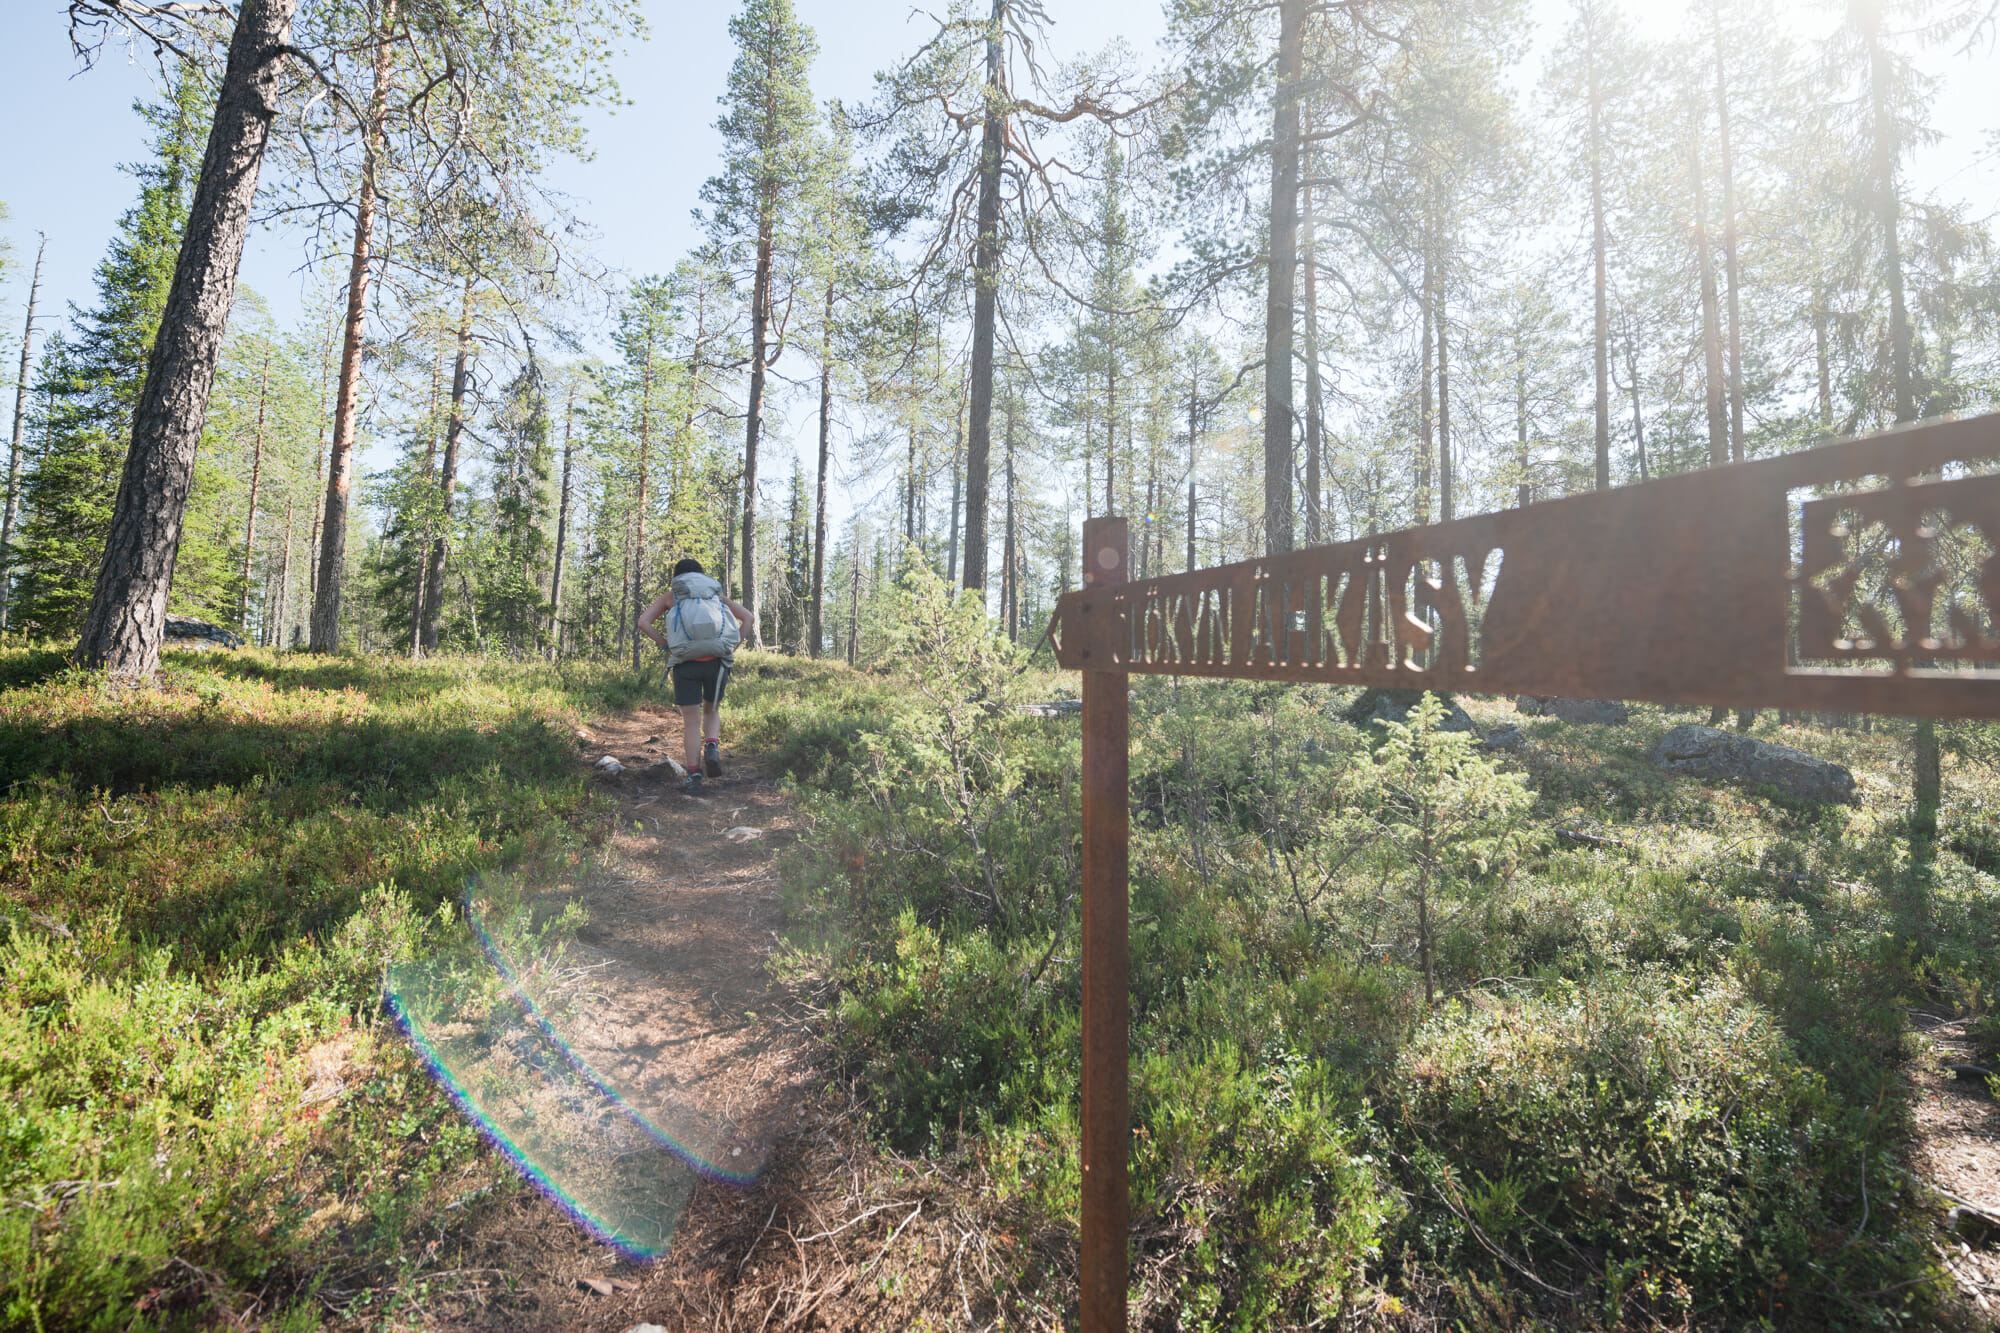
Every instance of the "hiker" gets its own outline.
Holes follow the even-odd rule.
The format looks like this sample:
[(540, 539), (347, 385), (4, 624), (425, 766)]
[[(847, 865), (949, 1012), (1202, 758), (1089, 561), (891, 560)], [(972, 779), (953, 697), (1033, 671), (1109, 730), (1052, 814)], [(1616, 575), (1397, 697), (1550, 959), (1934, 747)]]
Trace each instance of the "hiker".
[[(721, 585), (705, 573), (699, 560), (684, 557), (674, 567), (669, 589), (653, 601), (639, 617), (638, 629), (668, 653), (675, 700), (684, 720), (684, 750), (688, 775), (680, 789), (689, 795), (700, 794), (705, 776), (720, 779), (720, 707), (733, 654), (752, 615), (746, 608), (724, 597)], [(666, 617), (664, 635), (653, 627), (662, 615)]]

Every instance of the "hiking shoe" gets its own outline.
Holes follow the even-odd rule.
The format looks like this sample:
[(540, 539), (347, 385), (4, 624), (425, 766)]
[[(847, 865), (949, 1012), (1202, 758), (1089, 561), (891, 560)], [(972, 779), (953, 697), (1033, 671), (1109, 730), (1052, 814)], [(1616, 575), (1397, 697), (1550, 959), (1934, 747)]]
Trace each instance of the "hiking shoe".
[(719, 754), (719, 741), (709, 740), (703, 744), (703, 770), (708, 777), (720, 778), (724, 775)]
[(680, 789), (683, 793), (692, 796), (697, 796), (702, 793), (704, 779), (702, 773), (692, 773), (682, 782)]

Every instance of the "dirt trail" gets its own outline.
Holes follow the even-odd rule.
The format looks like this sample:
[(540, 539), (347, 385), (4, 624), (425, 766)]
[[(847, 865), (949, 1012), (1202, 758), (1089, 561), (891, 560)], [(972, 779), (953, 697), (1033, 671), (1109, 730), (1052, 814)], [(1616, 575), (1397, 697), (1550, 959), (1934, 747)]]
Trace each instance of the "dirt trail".
[[(1967, 1035), (1965, 1021), (1913, 1015), (1928, 1049), (1906, 1067), (1913, 1092), (1913, 1134), (1909, 1163), (1918, 1176), (1957, 1205), (1972, 1207), (2000, 1219), (2000, 1106), (1981, 1081), (1957, 1078), (1946, 1066), (1977, 1064), (1978, 1051)], [(1940, 1242), (1941, 1258), (1964, 1296), (2000, 1328), (2000, 1233), (2000, 1228), (1944, 1234)], [(1984, 1244), (1973, 1244), (1983, 1231)]]
[(571, 1045), (653, 1121), (727, 1173), (754, 1180), (700, 1179), (668, 1254), (651, 1265), (622, 1262), (535, 1191), (523, 1190), (484, 1212), (464, 1237), (457, 1261), (479, 1279), (455, 1293), (438, 1291), (426, 1305), (432, 1327), (625, 1330), (644, 1322), (670, 1329), (857, 1330), (909, 1326), (920, 1310), (951, 1311), (950, 1327), (988, 1324), (993, 1303), (974, 1294), (994, 1281), (984, 1242), (953, 1225), (956, 1191), (935, 1173), (924, 1186), (862, 1138), (849, 1096), (814, 1067), (803, 1020), (765, 966), (783, 925), (777, 855), (796, 835), (795, 816), (774, 780), (753, 758), (725, 752), (725, 776), (691, 799), (656, 760), (681, 757), (679, 717), (655, 705), (596, 723), (579, 749), (580, 767), (610, 754), (628, 770), (603, 784), (621, 806), (602, 870), (580, 890), (590, 918), (576, 942), (593, 967), (593, 1002)]

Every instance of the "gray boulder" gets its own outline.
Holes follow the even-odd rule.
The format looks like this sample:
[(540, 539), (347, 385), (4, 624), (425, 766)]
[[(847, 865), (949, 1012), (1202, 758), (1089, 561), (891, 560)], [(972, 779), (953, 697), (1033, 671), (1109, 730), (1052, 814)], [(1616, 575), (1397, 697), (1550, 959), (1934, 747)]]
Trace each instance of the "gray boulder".
[(1479, 744), (1484, 748), (1499, 751), (1511, 752), (1519, 750), (1526, 740), (1525, 734), (1519, 726), (1514, 724), (1506, 724), (1494, 728), (1483, 737)]
[(244, 639), (221, 627), (195, 619), (169, 616), (164, 621), (165, 647), (206, 649), (219, 648), (236, 649), (244, 646)]
[(1549, 717), (1570, 723), (1587, 724), (1619, 724), (1629, 720), (1629, 710), (1625, 704), (1616, 700), (1523, 696), (1516, 698), (1516, 711), (1524, 715)]
[(1822, 760), (1797, 749), (1706, 726), (1688, 724), (1675, 727), (1664, 736), (1652, 752), (1655, 763), (1666, 772), (1710, 780), (1724, 780), (1776, 789), (1794, 800), (1858, 804), (1858, 792), (1851, 772), (1843, 766)]
[[(1425, 691), (1369, 688), (1345, 712), (1346, 721), (1358, 726), (1405, 722)], [(1437, 729), (1442, 731), (1476, 733), (1476, 726), (1471, 718), (1454, 698), (1441, 696), (1447, 710)]]

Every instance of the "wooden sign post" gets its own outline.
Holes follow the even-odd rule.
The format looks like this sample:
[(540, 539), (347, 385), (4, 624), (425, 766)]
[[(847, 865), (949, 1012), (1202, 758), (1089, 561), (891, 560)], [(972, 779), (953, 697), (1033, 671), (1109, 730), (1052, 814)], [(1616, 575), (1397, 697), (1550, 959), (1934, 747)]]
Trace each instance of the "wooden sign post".
[(1084, 587), (1061, 598), (1051, 630), (1059, 663), (1083, 676), (1083, 1030), (1081, 1320), (1084, 1333), (1124, 1333), (1128, 1271), (1128, 674), (1175, 674), (1460, 692), (1513, 693), (1932, 717), (2000, 717), (2000, 414), (1916, 425), (1810, 450), (1379, 536), (1129, 584), (1126, 520), (1100, 517), (1084, 523)]
[[(1086, 1330), (1126, 1328), (1129, 1210), (1127, 1150), (1129, 1133), (1128, 1050), (1129, 1006), (1128, 891), (1129, 749), (1128, 675), (1112, 663), (1092, 664), (1086, 651), (1082, 672), (1082, 1069), (1081, 1321)], [(1088, 519), (1084, 526), (1085, 587), (1082, 606), (1089, 609), (1125, 583), (1130, 544), (1125, 518)]]

